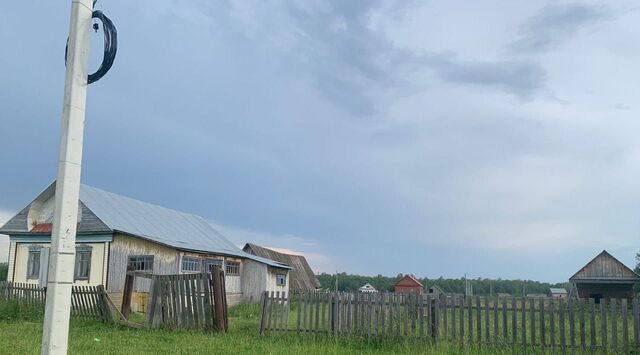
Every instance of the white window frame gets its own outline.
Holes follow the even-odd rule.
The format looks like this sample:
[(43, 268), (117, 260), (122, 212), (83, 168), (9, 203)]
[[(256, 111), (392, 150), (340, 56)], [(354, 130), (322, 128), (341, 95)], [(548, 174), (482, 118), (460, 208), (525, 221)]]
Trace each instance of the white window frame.
[(34, 245), (29, 247), (28, 254), (26, 277), (27, 280), (39, 279), (40, 274), (40, 270), (41, 246)]
[[(92, 253), (93, 249), (92, 246), (86, 245), (81, 245), (76, 247), (76, 252), (74, 272), (74, 280), (90, 280), (91, 271)], [(84, 254), (89, 254), (88, 260), (85, 261), (89, 263), (86, 268), (86, 272), (87, 272), (86, 276), (82, 275), (79, 275), (80, 269), (78, 264), (83, 261), (80, 257)]]
[(203, 260), (204, 270), (205, 272), (210, 273), (211, 271), (211, 267), (214, 265), (220, 265), (221, 269), (225, 270), (224, 269), (224, 259), (220, 258), (214, 258), (206, 258)]
[[(287, 275), (285, 274), (276, 274), (276, 286), (286, 286)], [(282, 278), (282, 283), (280, 283), (280, 278)]]
[[(237, 261), (233, 261), (229, 260), (230, 261), (225, 261), (225, 271), (226, 275), (231, 276), (238, 276), (240, 275), (241, 267), (241, 263)], [(235, 271), (236, 269), (237, 267), (237, 272)]]
[[(182, 256), (181, 265), (181, 271), (187, 273), (199, 273), (201, 270), (202, 264), (202, 260), (200, 257), (184, 255)], [(184, 267), (187, 266), (186, 268)]]
[[(154, 263), (155, 265), (154, 255), (129, 255), (128, 260), (127, 266), (134, 266), (134, 271), (147, 272), (153, 273)], [(140, 269), (137, 268), (136, 265), (140, 265), (144, 266), (146, 264), (150, 264), (150, 268)]]

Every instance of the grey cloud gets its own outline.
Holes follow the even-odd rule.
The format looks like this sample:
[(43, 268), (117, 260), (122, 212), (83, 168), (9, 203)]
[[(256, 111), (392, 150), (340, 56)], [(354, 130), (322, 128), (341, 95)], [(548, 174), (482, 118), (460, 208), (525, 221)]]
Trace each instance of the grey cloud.
[(546, 52), (555, 48), (564, 41), (573, 36), (583, 29), (592, 26), (610, 18), (612, 12), (606, 7), (575, 3), (576, 4), (555, 4), (543, 7), (537, 13), (522, 24), (519, 32), (520, 36), (517, 40), (511, 43), (509, 47), (512, 51), (525, 53)]
[(541, 66), (534, 63), (510, 61), (467, 61), (461, 60), (455, 55), (437, 55), (430, 58), (430, 63), (440, 78), (448, 82), (462, 84), (467, 84), (492, 87), (504, 90), (517, 96), (524, 99), (530, 99), (538, 92), (543, 89), (547, 78), (546, 72)]

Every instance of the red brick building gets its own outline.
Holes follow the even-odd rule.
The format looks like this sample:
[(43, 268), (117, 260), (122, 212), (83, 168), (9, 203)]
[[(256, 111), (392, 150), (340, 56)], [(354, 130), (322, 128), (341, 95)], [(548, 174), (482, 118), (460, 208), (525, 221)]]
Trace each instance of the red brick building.
[(411, 275), (406, 275), (397, 281), (394, 287), (396, 293), (411, 293), (422, 294), (424, 291), (424, 286), (415, 276)]

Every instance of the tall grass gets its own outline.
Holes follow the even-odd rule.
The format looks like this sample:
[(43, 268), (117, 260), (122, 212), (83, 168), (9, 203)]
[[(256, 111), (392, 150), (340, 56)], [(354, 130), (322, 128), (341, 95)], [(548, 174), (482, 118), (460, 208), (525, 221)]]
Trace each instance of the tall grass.
[(8, 263), (0, 263), (0, 281), (5, 281), (7, 280), (8, 272)]
[(0, 321), (31, 321), (42, 320), (44, 308), (42, 305), (34, 305), (16, 301), (14, 300), (4, 300), (0, 299)]

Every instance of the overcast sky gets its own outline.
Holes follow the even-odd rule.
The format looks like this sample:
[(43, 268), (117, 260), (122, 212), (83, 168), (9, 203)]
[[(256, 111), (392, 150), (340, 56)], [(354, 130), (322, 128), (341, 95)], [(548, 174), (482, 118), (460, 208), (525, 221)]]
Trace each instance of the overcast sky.
[[(604, 248), (631, 267), (640, 245), (640, 115), (640, 14), (633, 2), (583, 3), (520, 1), (498, 2), (289, 1), (99, 1), (97, 5), (118, 27), (118, 58), (107, 76), (88, 88), (83, 183), (205, 217), (238, 245), (247, 241), (304, 252), (318, 271), (381, 274), (413, 273), (420, 276), (525, 278), (547, 281), (564, 281)], [(0, 6), (0, 164), (0, 221), (18, 212), (55, 178), (64, 75), (64, 48), (68, 27), (70, 1), (1, 1)], [(98, 66), (102, 37), (93, 34), (92, 69)], [(6, 258), (6, 241), (0, 244), (0, 259)]]

